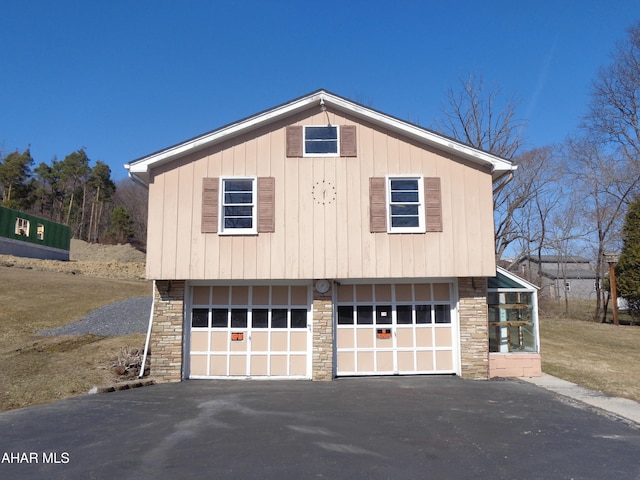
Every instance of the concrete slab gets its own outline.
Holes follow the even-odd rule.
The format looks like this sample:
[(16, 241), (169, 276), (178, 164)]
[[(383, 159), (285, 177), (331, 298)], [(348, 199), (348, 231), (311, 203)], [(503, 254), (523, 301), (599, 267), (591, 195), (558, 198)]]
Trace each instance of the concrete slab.
[(613, 397), (598, 391), (591, 390), (547, 374), (543, 374), (539, 377), (524, 377), (523, 380), (558, 394), (584, 403), (633, 422), (640, 426), (640, 403), (627, 399)]

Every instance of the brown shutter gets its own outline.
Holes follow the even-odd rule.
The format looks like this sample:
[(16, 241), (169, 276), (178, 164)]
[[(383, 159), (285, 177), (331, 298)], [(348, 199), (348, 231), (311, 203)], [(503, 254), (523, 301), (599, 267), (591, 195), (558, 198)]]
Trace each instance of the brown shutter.
[(424, 177), (424, 184), (425, 209), (426, 217), (426, 232), (442, 232), (443, 230), (441, 199), (441, 183), (439, 177)]
[(266, 233), (275, 231), (275, 177), (259, 177), (257, 181), (258, 219), (258, 232), (262, 232)]
[(370, 180), (370, 228), (371, 233), (383, 232), (387, 232), (387, 216), (386, 193), (386, 179), (383, 177), (372, 177)]
[(357, 156), (356, 125), (345, 125), (340, 127), (340, 155), (343, 157), (353, 157)]
[(219, 185), (219, 178), (203, 178), (202, 216), (201, 229), (201, 233), (217, 233), (218, 227), (218, 207)]
[(288, 126), (286, 130), (286, 157), (303, 157), (303, 126)]

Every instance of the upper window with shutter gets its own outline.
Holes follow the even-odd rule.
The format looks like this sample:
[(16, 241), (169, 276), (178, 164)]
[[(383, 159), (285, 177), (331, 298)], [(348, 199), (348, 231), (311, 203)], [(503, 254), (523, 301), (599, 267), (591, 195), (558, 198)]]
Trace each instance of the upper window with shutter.
[(271, 177), (225, 177), (221, 178), (203, 178), (202, 233), (215, 233), (227, 235), (250, 235), (265, 232), (273, 232), (275, 225), (274, 217), (275, 201), (275, 179)]
[(288, 157), (334, 157), (338, 156), (347, 157), (354, 157), (357, 155), (356, 132), (356, 125), (350, 125), (336, 126), (328, 125), (326, 126), (288, 126), (286, 132), (287, 136), (286, 140)]
[(442, 232), (441, 202), (440, 179), (436, 177), (407, 176), (370, 177), (370, 232), (405, 233)]

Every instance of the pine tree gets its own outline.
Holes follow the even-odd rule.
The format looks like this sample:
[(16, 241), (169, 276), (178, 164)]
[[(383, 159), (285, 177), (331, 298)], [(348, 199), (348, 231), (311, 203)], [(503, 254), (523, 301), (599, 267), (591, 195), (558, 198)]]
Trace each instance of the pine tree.
[(629, 307), (629, 312), (634, 319), (640, 318), (640, 195), (630, 203), (626, 216), (625, 223), (623, 229), (623, 246), (619, 261), (616, 267), (616, 281), (619, 295), (626, 300)]

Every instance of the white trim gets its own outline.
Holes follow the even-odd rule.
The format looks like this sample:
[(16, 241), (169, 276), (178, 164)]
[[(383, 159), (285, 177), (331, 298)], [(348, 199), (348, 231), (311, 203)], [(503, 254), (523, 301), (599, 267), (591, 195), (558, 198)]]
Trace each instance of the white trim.
[(292, 115), (313, 105), (325, 104), (382, 127), (399, 133), (424, 144), (441, 149), (488, 168), (495, 181), (505, 173), (518, 168), (510, 161), (463, 144), (425, 129), (355, 103), (321, 89), (320, 90), (306, 96), (194, 138), (125, 164), (125, 168), (134, 176), (147, 183), (149, 182), (151, 169), (175, 159), (216, 144), (247, 132), (269, 123)]

